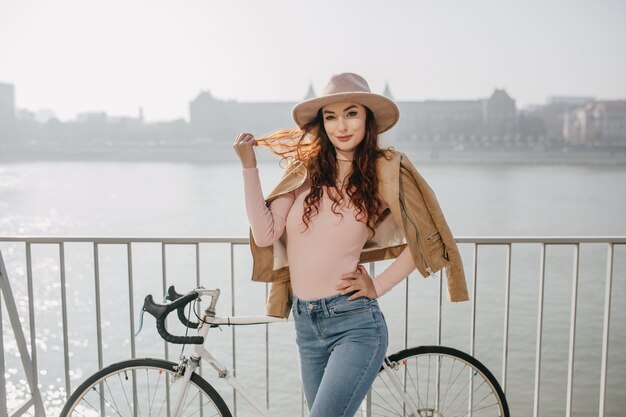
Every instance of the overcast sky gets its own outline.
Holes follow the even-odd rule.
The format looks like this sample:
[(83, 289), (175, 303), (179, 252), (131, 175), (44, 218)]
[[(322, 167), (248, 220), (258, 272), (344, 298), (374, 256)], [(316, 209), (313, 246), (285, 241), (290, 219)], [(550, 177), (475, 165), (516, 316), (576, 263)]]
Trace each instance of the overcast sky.
[(342, 0), (289, 1), (281, 0), (0, 0), (0, 82), (15, 84), (17, 108), (52, 109), (64, 121), (83, 111), (105, 111), (111, 115), (135, 115), (142, 106), (147, 120), (188, 119), (188, 102), (204, 89), (218, 98), (242, 101), (297, 101), (303, 98), (311, 82), (318, 93), (333, 73), (351, 71), (365, 76), (374, 92), (382, 92), (387, 80), (396, 100), (453, 99), (472, 99), (490, 96), (494, 88), (505, 88), (521, 107), (545, 101), (551, 95), (589, 95), (598, 98), (626, 98), (626, 0), (491, 0), (388, 1)]

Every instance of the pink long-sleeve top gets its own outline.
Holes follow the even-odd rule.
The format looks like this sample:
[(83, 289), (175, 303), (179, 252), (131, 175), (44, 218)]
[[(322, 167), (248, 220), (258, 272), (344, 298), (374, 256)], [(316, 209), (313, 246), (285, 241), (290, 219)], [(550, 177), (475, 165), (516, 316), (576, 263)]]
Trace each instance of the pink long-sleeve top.
[[(304, 211), (304, 200), (310, 191), (311, 185), (308, 179), (297, 189), (278, 197), (266, 206), (261, 187), (258, 168), (243, 168), (244, 187), (246, 210), (253, 236), (257, 245), (262, 247), (271, 245), (280, 238), (286, 228), (286, 243), (292, 289), (296, 296), (304, 300), (310, 300), (324, 298), (338, 294), (336, 287), (340, 284), (342, 275), (355, 270), (359, 262), (359, 256), (368, 237), (369, 230), (364, 223), (356, 220), (353, 206), (336, 207), (336, 211), (343, 213), (343, 218), (331, 210), (332, 202), (325, 187), (318, 215), (312, 216), (307, 230), (301, 218)], [(389, 267), (373, 279), (376, 293), (380, 297), (416, 269), (410, 253), (408, 246)]]

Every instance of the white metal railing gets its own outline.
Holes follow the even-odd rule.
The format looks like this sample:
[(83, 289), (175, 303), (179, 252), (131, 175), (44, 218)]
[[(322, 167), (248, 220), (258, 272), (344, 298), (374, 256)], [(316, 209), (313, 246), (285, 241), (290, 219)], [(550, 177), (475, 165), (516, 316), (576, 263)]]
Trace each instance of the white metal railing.
[[(626, 237), (588, 237), (464, 237), (456, 239), (460, 246), (472, 248), (472, 272), (467, 274), (471, 308), (469, 354), (475, 354), (478, 263), (479, 248), (496, 245), (505, 247), (504, 296), (502, 371), (500, 380), (503, 390), (507, 390), (509, 362), (509, 339), (511, 268), (512, 248), (519, 244), (536, 244), (540, 246), (538, 302), (537, 309), (533, 404), (533, 416), (539, 417), (543, 325), (544, 317), (544, 295), (546, 259), (546, 247), (554, 245), (568, 245), (574, 248), (571, 284), (570, 325), (568, 347), (567, 386), (565, 413), (567, 417), (572, 416), (572, 398), (574, 374), (579, 275), (580, 246), (587, 244), (606, 244), (607, 256), (604, 296), (602, 343), (598, 412), (600, 416), (605, 417), (610, 324), (615, 245), (626, 245)], [(37, 387), (38, 383), (35, 307), (34, 297), (33, 266), (37, 260), (33, 260), (32, 249), (34, 245), (54, 245), (58, 246), (59, 276), (61, 295), (61, 310), (64, 370), (63, 379), (66, 394), (71, 392), (68, 335), (68, 304), (66, 290), (66, 246), (70, 243), (84, 243), (92, 245), (95, 294), (95, 311), (98, 369), (103, 368), (103, 352), (101, 304), (101, 259), (99, 250), (102, 245), (122, 245), (126, 248), (128, 295), (127, 301), (130, 314), (130, 351), (132, 358), (136, 355), (135, 325), (134, 314), (138, 308), (133, 297), (133, 245), (141, 243), (153, 243), (161, 246), (161, 284), (164, 294), (168, 285), (166, 248), (175, 245), (190, 245), (195, 247), (196, 286), (201, 285), (200, 266), (200, 244), (220, 244), (229, 246), (231, 310), (230, 314), (235, 315), (235, 245), (248, 245), (248, 238), (218, 237), (152, 238), (132, 237), (128, 238), (106, 237), (0, 237), (0, 245), (11, 245), (25, 254), (27, 289), (29, 336), (32, 367), (24, 367), (30, 387)], [(442, 336), (442, 279), (439, 279), (437, 318), (436, 343), (440, 345)], [(409, 295), (407, 279), (404, 291), (404, 346), (408, 346)], [(265, 364), (266, 402), (269, 406), (269, 333), (265, 327)], [(24, 408), (8, 410), (7, 399), (0, 396), (0, 415), (18, 415), (24, 412)], [(2, 293), (10, 316), (17, 312), (8, 308), (15, 303), (9, 286), (2, 285)], [(236, 332), (232, 328), (232, 367), (236, 369)], [(10, 273), (3, 268), (0, 272), (2, 280), (8, 283)], [(36, 406), (39, 392), (31, 392)], [(18, 321), (16, 317), (10, 317), (13, 328)], [(370, 274), (374, 274), (375, 265), (370, 263)], [(168, 345), (164, 344), (165, 356), (169, 356)], [(0, 363), (0, 369), (4, 375), (5, 363)], [(235, 395), (233, 399), (236, 416), (237, 399)], [(22, 337), (20, 328), (14, 337)], [(0, 342), (4, 336), (0, 325)]]

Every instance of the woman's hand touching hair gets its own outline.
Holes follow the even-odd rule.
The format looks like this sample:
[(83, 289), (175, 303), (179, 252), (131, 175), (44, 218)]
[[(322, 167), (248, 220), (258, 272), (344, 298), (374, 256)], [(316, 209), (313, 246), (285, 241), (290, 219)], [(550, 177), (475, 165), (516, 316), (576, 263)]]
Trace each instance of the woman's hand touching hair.
[(372, 280), (364, 266), (359, 264), (355, 271), (342, 275), (341, 280), (343, 281), (335, 288), (343, 295), (356, 291), (356, 292), (349, 297), (348, 300), (353, 300), (363, 296), (371, 299), (375, 299), (378, 297)]
[(255, 168), (257, 165), (255, 153), (253, 147), (258, 145), (257, 141), (251, 133), (244, 132), (239, 134), (236, 138), (234, 142), (233, 147), (242, 164), (242, 168)]

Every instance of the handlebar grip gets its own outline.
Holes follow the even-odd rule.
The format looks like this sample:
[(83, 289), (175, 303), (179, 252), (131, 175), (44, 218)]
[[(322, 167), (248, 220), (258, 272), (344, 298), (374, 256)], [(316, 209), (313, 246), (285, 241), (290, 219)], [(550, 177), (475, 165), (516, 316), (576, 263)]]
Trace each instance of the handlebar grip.
[[(197, 329), (200, 323), (188, 320), (185, 314), (184, 310), (184, 306), (177, 309), (177, 314), (180, 321), (188, 328)], [(168, 288), (168, 295), (166, 298), (172, 301), (174, 301), (184, 296), (176, 292), (175, 288), (173, 285)]]
[(199, 323), (188, 320), (184, 312), (184, 306), (177, 309), (177, 314), (179, 319), (185, 326), (193, 329), (197, 329), (199, 325)]
[(165, 327), (165, 317), (157, 319), (157, 329), (159, 333), (163, 339), (170, 343), (177, 344), (204, 344), (204, 337), (200, 336), (175, 336), (169, 333)]
[(201, 336), (175, 336), (169, 333), (165, 326), (165, 319), (170, 312), (176, 309), (183, 312), (185, 305), (198, 297), (198, 293), (193, 291), (169, 304), (164, 305), (155, 303), (151, 294), (145, 297), (143, 309), (155, 317), (157, 321), (157, 329), (162, 338), (168, 342), (178, 344), (200, 344), (204, 343), (204, 338)]

